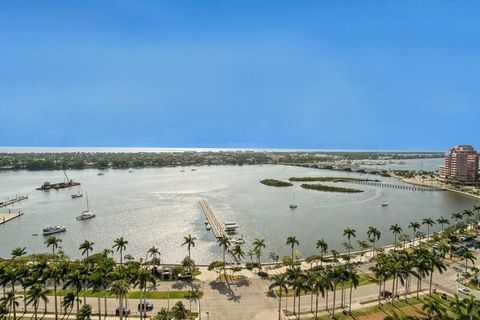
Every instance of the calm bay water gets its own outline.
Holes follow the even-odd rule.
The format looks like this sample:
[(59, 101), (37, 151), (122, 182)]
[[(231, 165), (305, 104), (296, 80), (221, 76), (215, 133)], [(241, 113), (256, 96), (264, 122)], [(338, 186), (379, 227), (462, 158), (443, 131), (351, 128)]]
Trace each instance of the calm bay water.
[[(77, 222), (74, 217), (87, 207), (85, 198), (71, 200), (70, 195), (76, 192), (76, 188), (46, 191), (34, 190), (45, 181), (56, 182), (64, 180), (62, 171), (16, 172), (0, 172), (0, 197), (29, 193), (29, 199), (12, 207), (23, 211), (26, 215), (0, 226), (0, 257), (7, 257), (15, 247), (26, 246), (29, 253), (46, 251), (41, 230), (44, 225), (64, 225), (68, 227), (67, 232), (57, 235), (63, 240), (62, 245), (67, 254), (73, 257), (79, 257), (78, 245), (86, 239), (94, 242), (95, 252), (111, 246), (115, 238), (122, 236), (129, 241), (126, 253), (143, 258), (147, 249), (154, 245), (160, 248), (162, 259), (167, 262), (178, 262), (187, 254), (186, 247), (180, 247), (184, 237), (190, 233), (198, 239), (192, 251), (192, 257), (198, 263), (207, 263), (215, 259), (221, 259), (222, 252), (211, 232), (205, 230), (203, 213), (197, 201), (206, 198), (220, 221), (236, 221), (247, 243), (245, 251), (256, 237), (266, 238), (266, 255), (273, 251), (280, 255), (289, 255), (289, 248), (284, 244), (288, 235), (296, 235), (300, 242), (299, 249), (303, 256), (315, 253), (315, 241), (323, 236), (331, 248), (341, 249), (343, 229), (348, 226), (357, 229), (357, 240), (365, 239), (368, 226), (376, 226), (382, 233), (381, 244), (394, 241), (389, 229), (390, 224), (399, 223), (409, 235), (412, 231), (406, 228), (410, 221), (418, 221), (425, 217), (449, 217), (451, 213), (469, 208), (478, 202), (472, 198), (448, 192), (423, 192), (354, 185), (347, 185), (366, 191), (357, 194), (328, 193), (301, 189), (298, 182), (294, 187), (278, 188), (261, 185), (259, 181), (265, 178), (287, 179), (293, 176), (344, 176), (380, 179), (388, 183), (404, 184), (395, 179), (349, 173), (285, 166), (264, 165), (239, 167), (229, 166), (198, 167), (195, 172), (187, 168), (156, 168), (136, 169), (131, 174), (126, 170), (106, 170), (104, 176), (97, 176), (97, 170), (83, 170), (67, 172), (70, 177), (81, 182), (82, 192), (88, 192), (91, 210), (96, 211), (97, 217), (89, 221)], [(289, 203), (295, 200), (299, 207), (295, 210), (289, 209)], [(381, 202), (389, 202), (389, 207), (381, 207)]]

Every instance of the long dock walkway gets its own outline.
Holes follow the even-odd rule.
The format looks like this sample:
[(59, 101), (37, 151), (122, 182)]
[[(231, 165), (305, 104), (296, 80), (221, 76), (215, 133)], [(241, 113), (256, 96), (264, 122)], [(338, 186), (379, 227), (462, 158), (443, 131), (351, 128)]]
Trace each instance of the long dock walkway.
[(228, 239), (228, 236), (221, 224), (218, 221), (206, 200), (202, 200), (199, 202), (205, 215), (208, 222), (209, 223), (216, 238), (220, 238), (227, 237)]
[(0, 212), (0, 225), (1, 225), (9, 221), (19, 217), (23, 215), (23, 212), (18, 211), (16, 212), (11, 212), (11, 210), (8, 210), (10, 211), (4, 213)]
[(411, 185), (401, 185), (385, 183), (381, 182), (365, 181), (357, 181), (351, 180), (353, 181), (341, 181), (347, 183), (365, 185), (381, 187), (398, 189), (416, 191), (442, 191), (442, 189), (437, 189), (439, 188), (421, 186)]
[(28, 199), (28, 195), (20, 196), (16, 195), (15, 198), (11, 199), (8, 199), (4, 201), (0, 201), (0, 208), (8, 206), (14, 204), (14, 203), (22, 201)]

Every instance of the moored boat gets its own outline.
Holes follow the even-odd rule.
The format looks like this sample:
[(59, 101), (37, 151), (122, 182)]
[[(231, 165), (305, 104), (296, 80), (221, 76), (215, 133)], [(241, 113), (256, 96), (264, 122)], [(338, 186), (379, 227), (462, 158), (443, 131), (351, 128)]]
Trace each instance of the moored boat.
[(78, 216), (76, 218), (77, 221), (86, 220), (94, 218), (96, 215), (95, 213), (90, 211), (89, 209), (88, 194), (86, 194), (87, 207), (88, 208), (84, 211)]
[(62, 226), (48, 226), (44, 227), (42, 232), (44, 236), (45, 235), (49, 235), (64, 232), (66, 231), (66, 227)]

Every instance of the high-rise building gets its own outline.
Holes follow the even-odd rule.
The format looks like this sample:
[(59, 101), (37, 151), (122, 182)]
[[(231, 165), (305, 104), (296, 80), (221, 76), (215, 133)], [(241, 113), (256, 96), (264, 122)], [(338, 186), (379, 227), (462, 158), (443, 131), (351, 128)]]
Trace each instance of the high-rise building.
[(440, 167), (439, 173), (439, 177), (441, 180), (469, 185), (473, 185), (479, 180), (479, 160), (480, 154), (476, 152), (474, 148), (470, 145), (458, 145), (451, 149), (445, 153), (445, 162), (444, 166)]

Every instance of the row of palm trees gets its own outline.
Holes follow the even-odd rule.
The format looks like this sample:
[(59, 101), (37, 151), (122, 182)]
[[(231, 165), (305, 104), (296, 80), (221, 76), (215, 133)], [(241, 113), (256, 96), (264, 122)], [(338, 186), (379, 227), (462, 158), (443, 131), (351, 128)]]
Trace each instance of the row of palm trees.
[[(301, 301), (302, 293), (310, 293), (310, 312), (313, 312), (317, 318), (320, 307), (319, 306), (319, 296), (326, 298), (324, 310), (331, 312), (333, 318), (337, 307), (336, 300), (337, 289), (341, 287), (341, 294), (339, 307), (343, 308), (347, 306), (345, 289), (348, 285), (349, 291), (349, 300), (348, 307), (351, 312), (351, 303), (353, 290), (359, 285), (360, 277), (356, 269), (348, 265), (338, 265), (316, 266), (306, 271), (302, 271), (298, 266), (294, 266), (288, 269), (286, 273), (273, 276), (272, 281), (269, 287), (278, 291), (279, 313), (279, 320), (282, 308), (282, 297), (291, 290), (293, 291), (293, 314), (300, 318), (301, 310)], [(330, 290), (332, 293), (332, 299), (331, 310), (329, 307), (329, 297), (328, 297)], [(285, 303), (288, 304), (288, 294), (285, 297)]]
[[(418, 231), (422, 225), (426, 226), (426, 240), (432, 239), (438, 242), (441, 256), (422, 247), (414, 247), (413, 253), (407, 250), (406, 245), (409, 238), (398, 224), (391, 225), (390, 230), (394, 236), (395, 249), (387, 253), (382, 252), (377, 253), (376, 243), (381, 238), (381, 233), (376, 227), (369, 227), (367, 231), (367, 241), (358, 240), (358, 244), (361, 250), (360, 255), (366, 250), (372, 249), (375, 264), (372, 269), (379, 284), (378, 300), (380, 304), (387, 281), (392, 280), (392, 304), (398, 295), (399, 287), (403, 286), (403, 293), (406, 298), (410, 292), (412, 277), (416, 282), (417, 298), (422, 288), (422, 282), (427, 276), (429, 280), (429, 295), (432, 294), (433, 273), (437, 272), (441, 273), (446, 269), (443, 260), (448, 252), (452, 253), (452, 242), (447, 239), (454, 234), (463, 232), (469, 224), (476, 223), (480, 220), (480, 206), (474, 206), (473, 210), (466, 210), (461, 213), (452, 213), (452, 219), (456, 221), (452, 227), (444, 228), (451, 223), (448, 219), (441, 217), (435, 221), (431, 218), (425, 218), (421, 222), (411, 221), (408, 226), (413, 232), (411, 237), (414, 245), (415, 239), (425, 236)], [(357, 233), (355, 229), (349, 227), (344, 230), (343, 235), (347, 241), (343, 243), (347, 253), (341, 255), (335, 250), (331, 250), (333, 264), (323, 266), (324, 258), (328, 251), (328, 245), (323, 238), (316, 242), (316, 247), (319, 251), (319, 255), (312, 255), (305, 260), (311, 264), (311, 268), (305, 272), (300, 271), (295, 256), (295, 249), (300, 243), (295, 236), (288, 237), (286, 243), (291, 249), (290, 267), (285, 274), (274, 276), (270, 288), (278, 288), (279, 302), (279, 320), (281, 315), (282, 294), (293, 290), (294, 300), (300, 299), (300, 293), (304, 291), (318, 295), (327, 296), (325, 310), (329, 311), (328, 304), (328, 292), (333, 290), (333, 303), (331, 313), (333, 317), (335, 310), (335, 295), (336, 285), (350, 282), (352, 291), (359, 283), (353, 279), (359, 277), (350, 261), (352, 257), (352, 240), (356, 237)], [(468, 262), (474, 262), (475, 258), (471, 251), (465, 250), (461, 255), (467, 269)], [(443, 233), (430, 234), (430, 229), (436, 224), (440, 224)], [(347, 264), (338, 264), (340, 256)], [(340, 307), (344, 307), (343, 290)], [(397, 243), (397, 239), (403, 242), (403, 247)], [(318, 314), (318, 302), (315, 308), (315, 314)], [(344, 275), (339, 278), (333, 275)], [(313, 262), (318, 262), (314, 268)], [(298, 313), (301, 305), (298, 304)], [(293, 311), (295, 315), (295, 302)]]
[[(47, 304), (53, 292), (55, 320), (62, 314), (59, 310), (59, 302), (63, 310), (63, 318), (68, 318), (75, 307), (77, 317), (91, 318), (92, 312), (92, 307), (86, 304), (87, 291), (97, 292), (98, 308), (97, 318), (101, 319), (101, 296), (103, 296), (103, 315), (107, 317), (107, 297), (114, 296), (118, 298), (120, 311), (128, 304), (128, 295), (130, 288), (138, 288), (141, 293), (141, 300), (146, 303), (147, 288), (155, 288), (158, 279), (149, 266), (159, 264), (160, 251), (155, 246), (148, 249), (146, 259), (150, 256), (151, 261), (136, 261), (131, 257), (124, 255), (128, 242), (122, 237), (115, 239), (112, 249), (105, 249), (100, 253), (92, 254), (94, 243), (86, 240), (78, 247), (84, 259), (80, 260), (70, 260), (61, 250), (61, 239), (51, 235), (45, 241), (46, 247), (50, 249), (51, 253), (26, 257), (26, 248), (17, 248), (12, 251), (12, 258), (8, 260), (0, 260), (0, 283), (3, 295), (0, 301), (0, 319), (4, 315), (12, 315), (15, 320), (23, 296), (23, 309), (27, 311), (27, 306), (33, 306), (34, 319), (37, 319), (40, 304), (44, 303), (44, 311), (47, 312)], [(189, 261), (188, 266), (189, 272), (195, 268), (194, 262), (190, 258), (190, 249), (195, 246), (195, 238), (189, 235), (182, 245), (187, 245), (188, 255), (184, 260)], [(167, 315), (167, 319), (186, 319), (179, 316), (182, 305), (177, 305), (173, 310), (161, 310)], [(201, 291), (192, 287), (191, 298), (197, 300), (202, 296)], [(120, 263), (116, 263), (112, 256), (114, 251), (118, 252)], [(145, 319), (148, 315), (143, 311), (140, 316)], [(123, 312), (118, 315), (123, 319)], [(22, 294), (18, 293), (23, 290)]]

